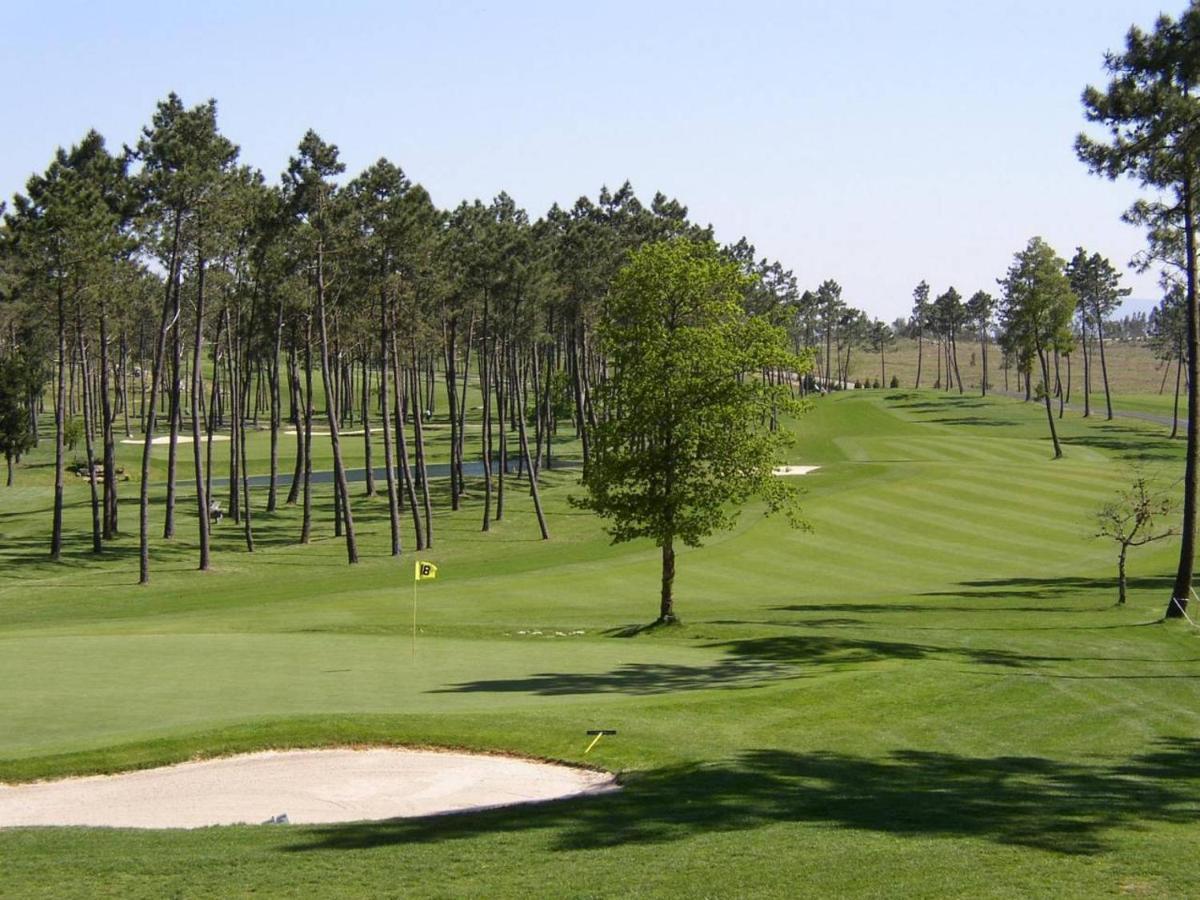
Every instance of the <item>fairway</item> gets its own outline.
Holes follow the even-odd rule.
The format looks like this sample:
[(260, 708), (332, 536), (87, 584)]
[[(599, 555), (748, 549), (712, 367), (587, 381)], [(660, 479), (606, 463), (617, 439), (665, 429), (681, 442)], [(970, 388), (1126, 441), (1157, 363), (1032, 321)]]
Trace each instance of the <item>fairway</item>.
[[(389, 560), (385, 501), (355, 498), (364, 563), (349, 569), (329, 527), (330, 487), (319, 484), (316, 542), (292, 546), (299, 512), (260, 513), (263, 492), (255, 490), (258, 551), (246, 554), (232, 525), (217, 529), (213, 573), (195, 573), (190, 517), (173, 543), (155, 545), (155, 580), (136, 587), (136, 534), (127, 534), (98, 561), (88, 553), (86, 485), (69, 484), (66, 565), (43, 563), (48, 496), (29, 469), (0, 511), (0, 781), (125, 770), (264, 748), (364, 745), (432, 746), (496, 751), (594, 766), (620, 775), (622, 792), (509, 812), (333, 826), (231, 827), (185, 832), (9, 829), (0, 832), (0, 896), (306, 895), (478, 895), (484, 870), (489, 896), (612, 896), (634, 878), (641, 895), (729, 895), (1184, 896), (1200, 892), (1194, 844), (1200, 782), (1200, 631), (1160, 620), (1176, 551), (1169, 541), (1132, 556), (1130, 604), (1115, 608), (1115, 553), (1091, 536), (1093, 511), (1124, 483), (1134, 459), (1172, 481), (1182, 467), (1182, 445), (1148, 422), (1062, 419), (1065, 460), (1051, 461), (1043, 408), (1004, 398), (945, 397), (933, 392), (864, 391), (824, 397), (798, 422), (786, 464), (820, 467), (800, 479), (809, 533), (748, 507), (735, 529), (679, 556), (679, 628), (642, 630), (655, 611), (658, 553), (648, 542), (611, 546), (594, 518), (568, 506), (578, 473), (549, 472), (542, 489), (554, 540), (542, 544), (527, 496), (514, 488), (504, 519), (482, 534), (474, 501), (455, 514), (440, 502), (435, 515), (437, 580), (419, 584), (417, 645), (411, 649), (412, 553)], [(593, 728), (617, 729), (583, 756)]]

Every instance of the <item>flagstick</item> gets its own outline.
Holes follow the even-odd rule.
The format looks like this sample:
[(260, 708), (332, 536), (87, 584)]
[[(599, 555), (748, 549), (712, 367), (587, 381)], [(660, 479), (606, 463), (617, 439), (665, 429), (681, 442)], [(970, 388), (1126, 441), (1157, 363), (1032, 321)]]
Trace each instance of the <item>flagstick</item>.
[(412, 629), (412, 659), (415, 664), (416, 631), (417, 625), (417, 580), (414, 574), (413, 587), (413, 606)]

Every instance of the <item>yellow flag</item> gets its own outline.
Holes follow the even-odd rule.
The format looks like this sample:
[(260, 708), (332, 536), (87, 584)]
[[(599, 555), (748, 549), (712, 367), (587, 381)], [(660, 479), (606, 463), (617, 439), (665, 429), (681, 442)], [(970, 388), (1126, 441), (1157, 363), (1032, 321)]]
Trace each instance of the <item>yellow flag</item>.
[(414, 575), (415, 581), (435, 579), (438, 571), (437, 566), (429, 562), (417, 560), (415, 563)]

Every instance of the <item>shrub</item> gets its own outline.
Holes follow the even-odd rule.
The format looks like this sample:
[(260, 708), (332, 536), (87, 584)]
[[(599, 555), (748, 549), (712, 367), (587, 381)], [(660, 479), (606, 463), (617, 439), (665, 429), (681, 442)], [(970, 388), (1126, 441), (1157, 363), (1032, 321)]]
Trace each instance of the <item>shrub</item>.
[(83, 420), (79, 417), (70, 417), (64, 423), (63, 438), (66, 449), (73, 452), (76, 448), (76, 446), (83, 437)]

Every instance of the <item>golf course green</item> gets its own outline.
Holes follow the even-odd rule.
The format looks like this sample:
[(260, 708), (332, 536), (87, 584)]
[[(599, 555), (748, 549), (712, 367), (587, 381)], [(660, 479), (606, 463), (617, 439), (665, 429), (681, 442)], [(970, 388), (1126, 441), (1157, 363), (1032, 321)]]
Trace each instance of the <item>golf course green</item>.
[[(435, 580), (417, 585), (418, 634), (413, 644), (412, 520), (404, 513), (404, 556), (388, 557), (387, 502), (352, 486), (363, 562), (350, 568), (332, 528), (332, 487), (315, 484), (314, 543), (298, 546), (299, 510), (264, 514), (265, 489), (253, 492), (256, 551), (250, 555), (230, 519), (215, 528), (212, 573), (196, 573), (194, 510), (182, 480), (177, 539), (161, 542), (161, 481), (155, 488), (152, 583), (137, 584), (137, 482), (122, 483), (122, 538), (93, 556), (86, 482), (68, 483), (64, 562), (48, 562), (53, 447), (34, 452), (0, 496), (0, 783), (123, 770), (264, 748), (393, 745), (478, 749), (590, 765), (620, 774), (617, 794), (463, 815), (332, 826), (229, 826), (189, 831), (0, 828), (0, 897), (463, 896), (861, 896), (1064, 897), (1200, 895), (1200, 629), (1162, 619), (1178, 547), (1168, 539), (1131, 555), (1129, 604), (1116, 607), (1116, 547), (1094, 537), (1096, 510), (1128, 482), (1135, 463), (1166, 487), (1182, 475), (1183, 445), (1155, 423), (1066, 416), (1059, 424), (1066, 458), (1052, 461), (1043, 406), (1012, 400), (878, 389), (823, 396), (798, 421), (786, 462), (820, 467), (799, 479), (809, 532), (748, 506), (734, 529), (678, 556), (677, 627), (645, 629), (657, 611), (659, 553), (648, 541), (612, 546), (597, 519), (567, 502), (580, 491), (576, 468), (542, 473), (551, 541), (542, 542), (524, 484), (510, 474), (504, 519), (481, 534), (478, 478), (457, 513), (435, 483)], [(265, 431), (247, 448), (252, 473), (267, 471)], [(446, 437), (436, 427), (427, 434), (432, 462), (446, 460)], [(361, 438), (346, 438), (347, 466), (362, 465)], [(120, 460), (134, 473), (141, 447), (123, 444)], [(585, 756), (592, 728), (616, 729)], [(290, 472), (292, 439), (282, 439), (281, 471)], [(315, 467), (329, 468), (325, 448), (316, 446)]]

